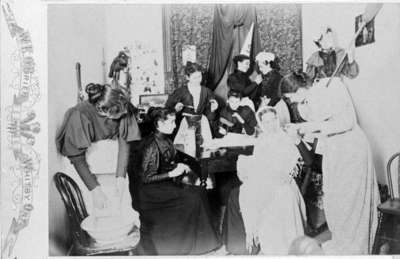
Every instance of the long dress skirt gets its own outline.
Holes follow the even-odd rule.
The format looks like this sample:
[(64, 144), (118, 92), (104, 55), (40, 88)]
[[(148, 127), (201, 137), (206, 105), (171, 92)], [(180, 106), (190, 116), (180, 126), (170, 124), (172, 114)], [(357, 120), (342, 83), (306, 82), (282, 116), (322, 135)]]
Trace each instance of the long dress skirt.
[(352, 130), (344, 134), (335, 136), (328, 138), (326, 143), (323, 161), (324, 183), (323, 187), (325, 212), (328, 226), (332, 234), (332, 239), (324, 244), (323, 247), (326, 254), (337, 254), (341, 255), (360, 254), (368, 254), (371, 250), (377, 225), (377, 212), (376, 208), (379, 203), (379, 194), (371, 152), (367, 138), (358, 125)]
[(206, 192), (201, 187), (193, 186), (185, 186), (181, 187), (172, 182), (168, 181), (143, 185), (140, 189), (141, 245), (146, 254), (173, 255), (204, 254), (216, 249), (220, 246), (220, 242), (211, 222), (210, 211), (208, 207)]

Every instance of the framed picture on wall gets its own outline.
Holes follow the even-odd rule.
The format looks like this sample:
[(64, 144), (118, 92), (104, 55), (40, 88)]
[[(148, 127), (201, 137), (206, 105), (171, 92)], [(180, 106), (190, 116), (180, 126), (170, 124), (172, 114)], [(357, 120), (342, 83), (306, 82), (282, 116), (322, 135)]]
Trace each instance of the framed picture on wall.
[(146, 106), (161, 107), (165, 106), (165, 104), (167, 100), (169, 95), (167, 94), (152, 94), (148, 95), (140, 95), (139, 98), (139, 104), (142, 106)]
[[(368, 22), (356, 39), (356, 47), (358, 47), (366, 45), (375, 42), (375, 36), (374, 19), (373, 19), (369, 22)], [(356, 17), (355, 22), (355, 31), (357, 32), (362, 24), (363, 20), (363, 15), (360, 15)]]

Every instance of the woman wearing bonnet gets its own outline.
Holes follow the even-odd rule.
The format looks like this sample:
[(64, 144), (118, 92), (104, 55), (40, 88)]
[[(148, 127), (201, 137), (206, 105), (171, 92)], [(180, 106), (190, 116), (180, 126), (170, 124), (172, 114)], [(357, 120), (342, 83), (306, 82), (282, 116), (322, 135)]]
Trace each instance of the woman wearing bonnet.
[(327, 223), (333, 238), (322, 245), (326, 254), (348, 255), (353, 254), (368, 254), (371, 250), (377, 223), (377, 214), (376, 207), (379, 203), (379, 195), (371, 151), (367, 138), (356, 121), (356, 116), (351, 98), (340, 78), (334, 76), (328, 88), (326, 87), (328, 78), (322, 79), (316, 83), (308, 90), (304, 101), (299, 104), (298, 108), (300, 115), (307, 121), (295, 125), (300, 133), (306, 136), (319, 138), (316, 152), (323, 155), (322, 168), (324, 180), (323, 189), (324, 195), (323, 199)]
[[(345, 50), (337, 46), (337, 39), (336, 34), (330, 26), (323, 26), (320, 31), (314, 39), (314, 42), (318, 48), (318, 51), (314, 52), (311, 56), (307, 61), (306, 73), (313, 81), (317, 81), (322, 78), (331, 77), (336, 68), (336, 67), (345, 54)], [(351, 79), (355, 78), (359, 72), (359, 68), (357, 63), (354, 59), (355, 46), (353, 46), (342, 64), (342, 67), (337, 71), (337, 76), (343, 76), (347, 77)]]

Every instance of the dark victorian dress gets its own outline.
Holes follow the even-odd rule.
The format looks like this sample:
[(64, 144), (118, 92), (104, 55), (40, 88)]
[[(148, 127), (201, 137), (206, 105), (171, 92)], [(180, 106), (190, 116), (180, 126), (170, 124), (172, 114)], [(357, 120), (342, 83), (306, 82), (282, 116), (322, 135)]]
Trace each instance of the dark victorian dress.
[(201, 85), (199, 100), (197, 107), (194, 107), (193, 97), (188, 88), (188, 86), (184, 85), (177, 89), (169, 96), (167, 101), (165, 107), (171, 110), (175, 110), (175, 105), (180, 102), (184, 105), (183, 111), (176, 113), (176, 123), (177, 127), (172, 135), (174, 137), (178, 131), (181, 122), (183, 118), (182, 113), (187, 113), (197, 115), (205, 115), (209, 121), (211, 129), (215, 129), (216, 119), (216, 111), (212, 112), (211, 109), (210, 100), (215, 98), (215, 96), (211, 90)]
[[(270, 99), (268, 106), (274, 106), (279, 102), (281, 98), (280, 83), (282, 79), (282, 75), (280, 74), (278, 70), (274, 69), (270, 70), (267, 74), (262, 76), (262, 81), (260, 84), (260, 96), (262, 97), (266, 97)], [(256, 107), (257, 107), (261, 104), (257, 102)]]
[(219, 242), (215, 231), (211, 223), (205, 190), (197, 186), (177, 184), (176, 181), (168, 176), (168, 172), (172, 171), (181, 160), (178, 152), (174, 147), (170, 139), (164, 134), (158, 132), (146, 138), (143, 148), (143, 158), (141, 166), (139, 190), (140, 217), (141, 223), (141, 243), (140, 250), (145, 254), (172, 255), (191, 255), (203, 254), (213, 250), (219, 247)]

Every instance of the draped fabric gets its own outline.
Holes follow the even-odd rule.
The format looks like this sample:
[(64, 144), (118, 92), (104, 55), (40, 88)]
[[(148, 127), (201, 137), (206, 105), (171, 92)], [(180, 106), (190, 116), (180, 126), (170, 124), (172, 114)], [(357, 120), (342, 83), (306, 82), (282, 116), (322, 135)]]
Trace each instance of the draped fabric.
[[(241, 48), (253, 22), (254, 24), (254, 30), (250, 55), (253, 58), (261, 50), (260, 38), (258, 32), (257, 18), (255, 6), (251, 5), (224, 5), (215, 5), (214, 14), (213, 33), (211, 51), (208, 72), (208, 87), (216, 92), (217, 96), (223, 96), (224, 91), (226, 93), (226, 80), (223, 79), (225, 74), (230, 74), (233, 70), (232, 57), (240, 53)], [(248, 71), (252, 72), (252, 66)]]

